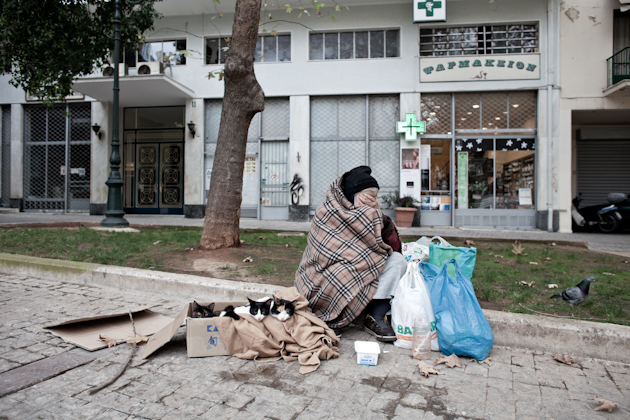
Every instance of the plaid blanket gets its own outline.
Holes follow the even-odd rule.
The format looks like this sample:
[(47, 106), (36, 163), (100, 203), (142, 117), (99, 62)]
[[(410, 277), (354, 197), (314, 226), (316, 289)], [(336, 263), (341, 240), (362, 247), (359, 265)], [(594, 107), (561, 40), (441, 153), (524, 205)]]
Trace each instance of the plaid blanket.
[(378, 279), (392, 250), (382, 239), (383, 219), (382, 211), (366, 206), (356, 208), (344, 195), (341, 189), (342, 176), (332, 183), (327, 192), (327, 199), (317, 208), (308, 237), (308, 243), (296, 274), (295, 286), (300, 294), (306, 297), (314, 314), (324, 321), (332, 328), (341, 328), (353, 321), (366, 307), (374, 295), (378, 285)]

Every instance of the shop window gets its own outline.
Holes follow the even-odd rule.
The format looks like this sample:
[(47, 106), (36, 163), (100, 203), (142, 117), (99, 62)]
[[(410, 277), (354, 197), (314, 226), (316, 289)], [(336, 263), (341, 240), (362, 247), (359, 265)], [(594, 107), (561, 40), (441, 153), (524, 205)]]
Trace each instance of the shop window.
[(538, 27), (534, 24), (510, 24), (508, 25), (493, 25), (458, 27), (425, 28), (420, 26), (420, 56), (446, 56), (504, 54), (525, 54), (538, 52)]
[(331, 60), (344, 59), (369, 58), (400, 57), (400, 30), (381, 30), (379, 31), (345, 32), (319, 33), (311, 33), (309, 39), (309, 60)]
[[(291, 61), (291, 34), (282, 34), (280, 35), (259, 35), (257, 41), (254, 57), (254, 62), (286, 62)], [(207, 38), (205, 42), (206, 52), (205, 64), (224, 64), (229, 48), (230, 38), (224, 37), (217, 37), (215, 38)]]
[[(451, 140), (431, 140), (423, 139), (420, 148), (419, 165), (420, 171), (421, 193), (421, 211), (446, 211), (451, 210), (450, 187), (450, 173), (451, 161), (450, 156)], [(403, 159), (403, 168), (406, 162)]]
[(456, 197), (458, 209), (476, 208), (485, 209), (535, 209), (535, 184), (534, 180), (535, 168), (535, 140), (531, 138), (492, 139), (488, 138), (470, 138), (456, 140), (456, 146), (457, 190)]
[(495, 92), (491, 93), (455, 93), (455, 131), (462, 133), (477, 133), (481, 134), (510, 133), (534, 134), (536, 130), (536, 92)]
[(452, 94), (421, 94), (421, 120), (425, 122), (426, 134), (442, 134), (451, 135), (451, 114), (452, 106), (451, 102), (452, 98)]

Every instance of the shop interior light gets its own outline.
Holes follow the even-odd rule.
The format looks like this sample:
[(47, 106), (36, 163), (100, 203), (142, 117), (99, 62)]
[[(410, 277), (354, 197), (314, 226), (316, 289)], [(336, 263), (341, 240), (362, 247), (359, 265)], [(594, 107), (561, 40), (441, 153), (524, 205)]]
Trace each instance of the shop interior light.
[(502, 118), (498, 117), (495, 117), (495, 120), (499, 120)]
[(519, 104), (512, 104), (513, 109), (514, 108), (518, 108), (519, 106)]
[(438, 109), (442, 108), (438, 105), (434, 106), (434, 109)]
[(461, 120), (464, 121), (467, 119), (464, 117), (462, 117)]
[(427, 118), (427, 121), (432, 121), (432, 118)]
[(471, 115), (473, 113), (469, 111), (468, 113), (467, 111), (467, 115)]
[(431, 112), (428, 114), (432, 115), (436, 115), (436, 112)]
[(474, 104), (473, 106), (472, 104), (472, 108), (476, 109), (480, 107), (479, 106), (478, 104)]
[(506, 111), (504, 111), (503, 114), (505, 115), (509, 112)]

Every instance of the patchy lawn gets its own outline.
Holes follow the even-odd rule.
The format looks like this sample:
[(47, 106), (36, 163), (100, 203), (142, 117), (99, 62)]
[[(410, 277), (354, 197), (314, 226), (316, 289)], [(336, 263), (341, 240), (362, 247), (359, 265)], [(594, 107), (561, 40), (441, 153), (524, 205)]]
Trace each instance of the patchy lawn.
[[(16, 227), (0, 229), (0, 252), (131, 267), (249, 282), (291, 286), (306, 243), (306, 236), (277, 236), (283, 232), (256, 230), (241, 230), (242, 247), (203, 252), (198, 248), (201, 232), (201, 228), (175, 227), (145, 227), (137, 234), (101, 232), (84, 227), (51, 227), (32, 228)], [(630, 264), (622, 257), (590, 251), (582, 247), (563, 244), (554, 246), (549, 243), (525, 242), (521, 244), (523, 249), (520, 255), (513, 253), (513, 241), (474, 240), (479, 253), (472, 283), (482, 308), (524, 313), (540, 312), (560, 316), (565, 316), (630, 325)], [(548, 299), (552, 295), (577, 284), (589, 274), (597, 280), (591, 285), (589, 299), (574, 310), (562, 300)], [(462, 239), (451, 239), (454, 246), (465, 246)], [(547, 284), (557, 284), (558, 289), (549, 289)], [(417, 238), (403, 237), (403, 243)], [(252, 262), (243, 262), (249, 256)]]

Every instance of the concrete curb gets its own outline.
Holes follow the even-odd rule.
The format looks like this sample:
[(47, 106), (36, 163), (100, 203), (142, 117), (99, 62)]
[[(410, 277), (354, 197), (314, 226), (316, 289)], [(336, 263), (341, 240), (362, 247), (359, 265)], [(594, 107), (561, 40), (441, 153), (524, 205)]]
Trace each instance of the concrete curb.
[[(183, 297), (190, 299), (212, 299), (218, 301), (245, 300), (247, 296), (254, 299), (273, 294), (280, 290), (281, 286), (240, 282), (197, 276), (87, 263), (83, 263), (0, 253), (0, 272), (13, 275), (23, 275), (76, 284), (92, 285), (157, 293)], [(627, 350), (630, 345), (630, 326), (553, 318), (538, 315), (518, 314), (488, 310), (483, 311), (492, 328), (495, 338), (495, 345), (571, 355), (575, 357), (586, 357), (626, 363), (630, 363), (630, 354)]]

